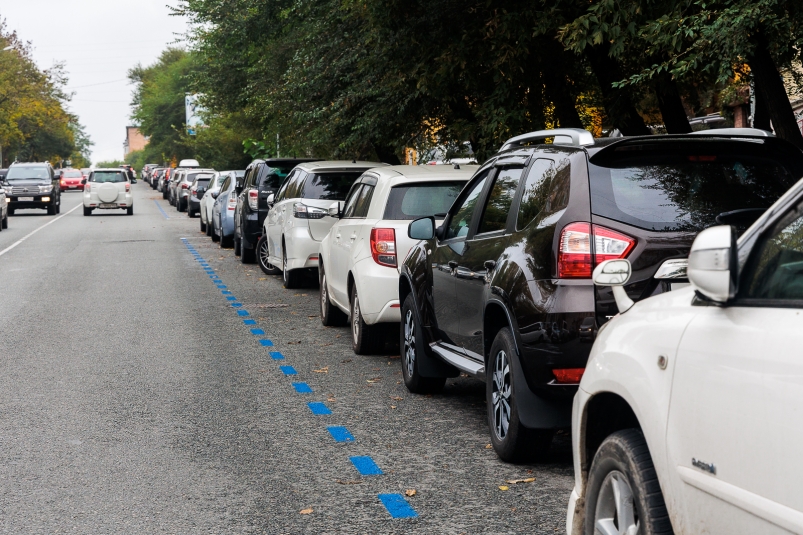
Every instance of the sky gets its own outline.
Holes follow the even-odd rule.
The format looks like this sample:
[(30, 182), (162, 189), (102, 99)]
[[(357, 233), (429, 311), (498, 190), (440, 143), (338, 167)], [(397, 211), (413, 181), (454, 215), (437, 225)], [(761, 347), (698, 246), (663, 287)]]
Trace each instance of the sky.
[(179, 0), (0, 0), (0, 18), (5, 19), (9, 30), (16, 30), (22, 40), (32, 42), (34, 58), (41, 69), (49, 68), (57, 61), (63, 61), (68, 78), (67, 90), (75, 93), (67, 109), (77, 115), (94, 144), (92, 151), (92, 162), (122, 159), (125, 127), (132, 124), (130, 119), (132, 86), (127, 79), (127, 71), (137, 64), (148, 65), (154, 62), (164, 48), (178, 39), (187, 31), (187, 22), (183, 18), (172, 16), (167, 4), (175, 6)]

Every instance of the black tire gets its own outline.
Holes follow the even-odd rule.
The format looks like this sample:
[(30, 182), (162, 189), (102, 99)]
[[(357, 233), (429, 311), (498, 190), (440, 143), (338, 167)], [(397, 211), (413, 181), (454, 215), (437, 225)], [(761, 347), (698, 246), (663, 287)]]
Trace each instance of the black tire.
[(91, 216), (92, 213), (92, 209), (87, 207), (83, 207), (83, 215), (86, 216)]
[(59, 201), (55, 208), (55, 212), (56, 214), (60, 214), (61, 208), (60, 199)]
[[(526, 388), (524, 378), (515, 376), (512, 358), (516, 351), (513, 336), (509, 328), (505, 327), (499, 331), (492, 345), (486, 369), (486, 397), (487, 413), (491, 442), (499, 458), (506, 462), (523, 462), (541, 456), (549, 450), (554, 432), (550, 430), (535, 430), (526, 428), (520, 421), (516, 400), (517, 388), (521, 385)], [(494, 399), (499, 400), (495, 405)]]
[(332, 304), (329, 298), (325, 270), (322, 263), (319, 268), (320, 297), (319, 301), (321, 306), (321, 321), (324, 326), (342, 326), (348, 324), (348, 316), (336, 306)]
[(241, 253), (241, 245), (240, 240), (236, 238), (236, 235), (233, 239), (233, 247), (234, 251), (233, 251), (235, 256), (239, 257)]
[(7, 229), (8, 227), (8, 216), (10, 212), (9, 210), (9, 213), (7, 213), (5, 218), (2, 221), (2, 225), (1, 225), (3, 229)]
[(187, 206), (180, 198), (178, 199), (177, 200), (177, 210), (180, 212), (186, 212), (187, 210)]
[(134, 212), (133, 206), (129, 206), (126, 210), (126, 215), (131, 216), (135, 213)]
[(240, 259), (242, 264), (251, 264), (256, 262), (256, 250), (253, 248), (250, 249), (245, 247), (244, 246), (241, 239), (240, 248)]
[[(597, 521), (604, 522), (610, 526), (638, 524), (638, 533), (642, 535), (671, 535), (673, 531), (660, 486), (647, 444), (641, 431), (637, 429), (627, 429), (613, 433), (604, 440), (595, 454), (589, 474), (586, 494), (584, 535), (594, 535)], [(635, 514), (633, 519), (623, 518), (611, 511), (611, 506), (615, 506), (617, 500), (627, 499)], [(612, 492), (615, 485), (618, 492)], [(626, 498), (629, 490), (631, 498)], [(619, 533), (627, 530), (619, 528)]]
[(163, 198), (165, 200), (169, 198), (168, 192), (166, 188), (163, 188), (162, 192)]
[(207, 236), (211, 237), (215, 236), (214, 231), (213, 223), (212, 222), (208, 222), (205, 226), (205, 232)]
[(189, 218), (194, 218), (196, 214), (196, 212), (195, 211), (188, 208), (187, 209), (187, 213)]
[(365, 323), (360, 310), (358, 294), (355, 283), (352, 287), (350, 294), (350, 306), (349, 325), (351, 330), (352, 346), (354, 353), (360, 355), (365, 355), (376, 354), (383, 345), (381, 325), (369, 325)]
[(8, 208), (8, 215), (13, 216), (15, 212), (15, 209), (13, 208)]
[(213, 242), (221, 242), (220, 244), (220, 248), (223, 248), (222, 240), (221, 239), (218, 235), (214, 233), (214, 229), (211, 233), (211, 238)]
[(207, 225), (203, 222), (203, 218), (201, 216), (200, 221), (200, 232), (206, 233), (208, 235), (207, 229)]
[(442, 391), (446, 381), (446, 377), (424, 377), (420, 375), (419, 368), (421, 352), (427, 352), (429, 348), (426, 344), (416, 308), (413, 296), (408, 295), (401, 309), (402, 321), (399, 331), (400, 339), (402, 373), (405, 385), (410, 393), (421, 394), (434, 394)]
[(283, 249), (283, 260), (282, 279), (284, 288), (288, 289), (292, 289), (297, 288), (301, 285), (301, 278), (299, 272), (295, 270), (291, 270), (287, 268), (287, 261), (286, 250)]
[(263, 272), (268, 275), (275, 275), (279, 274), (280, 270), (271, 264), (268, 260), (269, 252), (267, 238), (263, 234), (258, 241), (256, 247), (256, 256), (260, 267)]
[(56, 213), (56, 205), (55, 205), (52, 204), (47, 206), (47, 215), (55, 215)]

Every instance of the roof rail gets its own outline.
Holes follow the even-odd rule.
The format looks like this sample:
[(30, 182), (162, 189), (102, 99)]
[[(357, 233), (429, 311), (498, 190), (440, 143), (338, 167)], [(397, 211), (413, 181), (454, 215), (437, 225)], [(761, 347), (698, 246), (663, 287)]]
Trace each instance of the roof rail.
[(699, 131), (691, 132), (691, 135), (716, 135), (739, 136), (766, 137), (776, 137), (774, 133), (762, 129), (752, 128), (721, 128), (717, 129), (701, 130)]
[(541, 130), (524, 134), (508, 139), (499, 150), (500, 151), (518, 147), (527, 142), (553, 137), (553, 144), (560, 145), (566, 145), (580, 147), (594, 144), (594, 139), (592, 134), (587, 130), (576, 128), (557, 128), (559, 129)]

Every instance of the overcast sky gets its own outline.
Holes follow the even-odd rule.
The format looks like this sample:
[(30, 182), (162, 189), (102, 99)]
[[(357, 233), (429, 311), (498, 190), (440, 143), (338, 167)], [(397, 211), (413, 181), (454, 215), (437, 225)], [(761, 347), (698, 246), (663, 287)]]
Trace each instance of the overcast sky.
[(17, 31), (22, 40), (33, 42), (34, 57), (40, 68), (49, 68), (56, 61), (64, 61), (69, 79), (68, 90), (74, 89), (75, 96), (69, 106), (70, 110), (77, 115), (95, 144), (92, 150), (92, 162), (122, 158), (126, 126), (130, 124), (130, 106), (132, 87), (126, 79), (127, 70), (138, 63), (147, 65), (153, 62), (168, 43), (175, 41), (187, 28), (186, 20), (171, 15), (167, 4), (176, 5), (179, 0), (0, 0), (0, 18), (5, 18), (8, 28)]

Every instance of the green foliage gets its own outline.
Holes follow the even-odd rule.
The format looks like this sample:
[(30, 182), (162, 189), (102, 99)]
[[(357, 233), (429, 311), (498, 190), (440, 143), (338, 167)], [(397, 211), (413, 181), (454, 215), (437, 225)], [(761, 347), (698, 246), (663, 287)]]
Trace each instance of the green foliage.
[(119, 160), (113, 160), (109, 161), (103, 161), (95, 163), (95, 168), (116, 168), (122, 165), (127, 162)]

